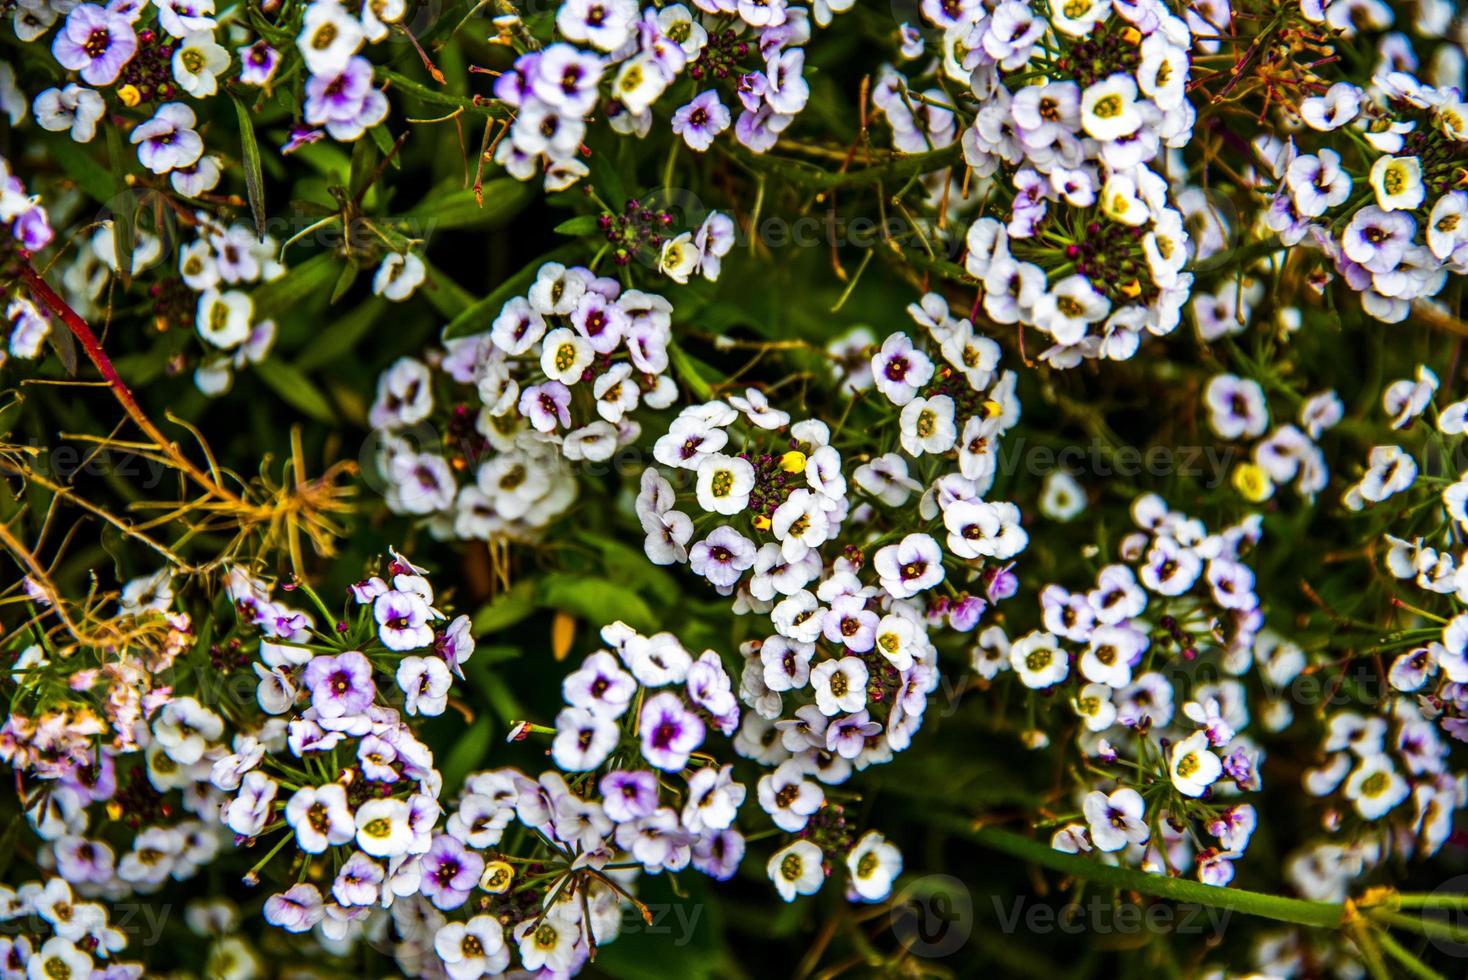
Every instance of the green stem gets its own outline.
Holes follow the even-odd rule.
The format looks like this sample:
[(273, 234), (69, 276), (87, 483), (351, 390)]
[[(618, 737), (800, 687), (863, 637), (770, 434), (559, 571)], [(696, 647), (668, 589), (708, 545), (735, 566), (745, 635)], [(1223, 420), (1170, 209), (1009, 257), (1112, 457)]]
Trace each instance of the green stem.
[(992, 827), (976, 829), (961, 816), (940, 817), (940, 825), (965, 835), (977, 843), (1060, 872), (1093, 881), (1105, 886), (1135, 891), (1163, 898), (1220, 908), (1284, 922), (1320, 928), (1335, 929), (1342, 925), (1345, 910), (1342, 904), (1301, 900), (1232, 888), (1227, 888), (1103, 864), (1091, 858), (1061, 852), (1042, 842), (1008, 831)]

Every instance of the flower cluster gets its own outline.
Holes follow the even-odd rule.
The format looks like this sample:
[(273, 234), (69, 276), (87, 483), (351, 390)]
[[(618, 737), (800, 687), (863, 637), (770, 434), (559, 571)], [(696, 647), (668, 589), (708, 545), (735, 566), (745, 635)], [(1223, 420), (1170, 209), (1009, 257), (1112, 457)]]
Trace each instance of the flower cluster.
[[(894, 145), (907, 152), (937, 149), (959, 141), (971, 173), (984, 180), (986, 205), (1007, 217), (980, 217), (968, 227), (965, 269), (983, 286), (983, 310), (994, 323), (1035, 326), (1054, 342), (1040, 357), (1056, 367), (1073, 367), (1084, 359), (1130, 359), (1144, 334), (1164, 335), (1176, 328), (1194, 278), (1183, 269), (1193, 249), (1180, 205), (1184, 169), (1165, 156), (1190, 141), (1195, 111), (1188, 100), (1190, 26), (1160, 3), (1082, 2), (1050, 5), (1048, 18), (1020, 0), (996, 4), (923, 5), (924, 16), (942, 33), (938, 54), (942, 74), (976, 102), (973, 123), (960, 134), (952, 105), (941, 87), (917, 93), (895, 69), (885, 69), (873, 98), (892, 126)], [(1171, 184), (1158, 170), (1180, 175)]]
[[(1309, 74), (1312, 93), (1298, 104), (1299, 132), (1285, 141), (1268, 134), (1257, 142), (1260, 157), (1269, 162), (1267, 183), (1272, 192), (1264, 222), (1285, 246), (1305, 245), (1323, 252), (1324, 262), (1314, 278), (1321, 288), (1336, 275), (1358, 294), (1366, 314), (1392, 324), (1406, 318), (1413, 302), (1428, 300), (1442, 292), (1450, 273), (1468, 273), (1468, 191), (1463, 190), (1463, 159), (1468, 150), (1468, 103), (1464, 102), (1461, 64), (1455, 84), (1429, 85), (1415, 75), (1416, 61), (1403, 34), (1391, 34), (1380, 42), (1381, 60), (1367, 88), (1345, 79), (1332, 81)], [(1334, 28), (1348, 4), (1323, 5), (1314, 14), (1301, 8), (1306, 24), (1326, 22)], [(1430, 37), (1435, 25), (1430, 20), (1419, 27)]]
[(44, 881), (31, 881), (14, 888), (0, 885), (0, 921), (5, 927), (0, 942), (0, 970), (8, 977), (74, 977), (101, 980), (136, 980), (144, 974), (142, 964), (119, 962), (114, 957), (127, 947), (127, 935), (110, 923), (106, 907), (99, 903), (78, 901), (66, 880), (52, 877)]

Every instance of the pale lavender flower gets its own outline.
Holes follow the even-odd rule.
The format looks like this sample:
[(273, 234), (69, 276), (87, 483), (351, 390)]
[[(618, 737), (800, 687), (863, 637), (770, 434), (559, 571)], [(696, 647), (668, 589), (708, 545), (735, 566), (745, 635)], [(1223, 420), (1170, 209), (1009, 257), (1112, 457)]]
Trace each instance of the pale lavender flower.
[(324, 915), (323, 905), (320, 893), (314, 885), (302, 883), (293, 886), (285, 892), (271, 896), (264, 904), (264, 913), (266, 921), (289, 932), (296, 933), (305, 932), (321, 921)]
[(690, 754), (702, 744), (706, 730), (703, 721), (685, 707), (680, 697), (668, 691), (652, 696), (644, 705), (640, 718), (641, 747), (644, 758), (655, 767), (667, 771), (679, 771), (686, 765)]
[(432, 627), (428, 624), (432, 614), (427, 602), (416, 592), (392, 590), (377, 597), (373, 604), (374, 617), (379, 626), (379, 638), (389, 649), (400, 652), (418, 649), (432, 645), (435, 639)]
[(317, 656), (307, 663), (302, 679), (311, 692), (312, 705), (323, 719), (358, 715), (364, 713), (372, 703), (375, 695), (370, 662), (360, 651), (350, 651), (334, 656)]
[(138, 153), (140, 162), (155, 174), (162, 174), (176, 168), (191, 166), (198, 161), (203, 151), (203, 141), (193, 128), (197, 120), (192, 109), (182, 102), (170, 102), (159, 106), (151, 119), (134, 128), (129, 138), (131, 143), (139, 144)]
[(422, 874), (421, 893), (430, 899), (436, 907), (442, 910), (449, 910), (462, 906), (477, 883), (484, 869), (484, 859), (448, 833), (435, 836), (429, 849), (421, 859)]
[(658, 808), (657, 779), (651, 772), (614, 770), (602, 777), (599, 786), (606, 815), (618, 824), (648, 816)]
[(131, 23), (125, 14), (92, 4), (82, 4), (72, 9), (64, 25), (53, 40), (52, 51), (57, 61), (65, 68), (79, 71), (83, 80), (94, 87), (114, 84), (123, 66), (137, 53), (137, 39)]

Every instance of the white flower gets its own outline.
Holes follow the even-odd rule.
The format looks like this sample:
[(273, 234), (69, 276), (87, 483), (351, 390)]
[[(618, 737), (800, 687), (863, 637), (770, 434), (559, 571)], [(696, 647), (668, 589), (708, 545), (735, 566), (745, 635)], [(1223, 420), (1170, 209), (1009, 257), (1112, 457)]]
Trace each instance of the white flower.
[(1060, 649), (1057, 639), (1053, 634), (1034, 631), (1011, 643), (1009, 654), (1010, 665), (1025, 686), (1034, 689), (1043, 689), (1063, 681), (1069, 673), (1069, 661), (1065, 652)]
[(1410, 785), (1396, 770), (1389, 756), (1383, 753), (1377, 753), (1363, 759), (1347, 780), (1344, 789), (1345, 796), (1351, 800), (1360, 816), (1367, 820), (1377, 820), (1406, 799), (1411, 791)]
[(475, 980), (480, 977), (500, 974), (509, 966), (510, 954), (504, 941), (502, 924), (490, 915), (477, 915), (465, 922), (450, 922), (440, 927), (434, 935), (434, 951), (442, 962), (444, 970), (452, 980)]
[(748, 460), (719, 453), (710, 453), (702, 458), (698, 464), (696, 491), (699, 504), (705, 511), (728, 516), (740, 513), (748, 506), (750, 492), (755, 486), (755, 470)]
[(1428, 245), (1434, 256), (1445, 262), (1460, 248), (1468, 244), (1468, 192), (1457, 190), (1444, 195), (1437, 200), (1430, 213), (1426, 233)]
[(629, 112), (636, 114), (647, 111), (668, 86), (669, 78), (657, 61), (646, 55), (639, 55), (625, 61), (615, 78), (612, 87), (612, 95), (624, 105)]
[(1079, 342), (1085, 335), (1089, 325), (1105, 318), (1111, 307), (1110, 301), (1093, 286), (1087, 276), (1072, 274), (1061, 280), (1038, 298), (1034, 306), (1033, 317), (1036, 326), (1051, 335), (1057, 343), (1067, 345)]
[(353, 840), (356, 834), (352, 813), (348, 805), (344, 786), (336, 782), (319, 787), (306, 786), (296, 791), (286, 805), (284, 815), (287, 822), (295, 831), (299, 847), (307, 853), (321, 854), (330, 846), (345, 844)]
[(1078, 716), (1082, 718), (1088, 730), (1092, 732), (1102, 732), (1114, 723), (1117, 716), (1117, 707), (1112, 701), (1112, 688), (1102, 684), (1091, 683), (1083, 686), (1073, 700), (1072, 704)]
[(1205, 402), (1210, 411), (1210, 422), (1216, 433), (1223, 439), (1231, 440), (1262, 435), (1270, 422), (1264, 392), (1257, 382), (1230, 374), (1219, 374), (1211, 378), (1205, 390)]
[(942, 561), (942, 552), (936, 541), (927, 534), (916, 533), (905, 536), (901, 542), (879, 549), (873, 559), (873, 568), (880, 577), (882, 586), (893, 598), (906, 599), (936, 585), (944, 579), (945, 573)]
[(373, 279), (372, 287), (373, 293), (398, 303), (410, 297), (426, 277), (426, 263), (415, 253), (410, 251), (405, 253), (391, 252), (385, 255)]
[(825, 660), (810, 671), (810, 679), (817, 705), (822, 713), (828, 716), (859, 711), (867, 705), (867, 685), (869, 674), (865, 662), (855, 656), (846, 656), (838, 660)]
[(1045, 516), (1056, 521), (1067, 522), (1073, 519), (1085, 510), (1088, 498), (1084, 488), (1068, 471), (1058, 469), (1050, 472), (1046, 477), (1039, 502), (1039, 510)]
[(1148, 645), (1147, 634), (1124, 626), (1114, 625), (1099, 625), (1092, 631), (1088, 648), (1081, 656), (1078, 667), (1082, 675), (1089, 681), (1104, 684), (1114, 688), (1122, 688), (1131, 682), (1131, 663)]
[(876, 831), (867, 831), (847, 856), (847, 864), (853, 890), (864, 900), (871, 902), (881, 901), (890, 894), (893, 882), (902, 871), (903, 861), (900, 850)]
[(1193, 798), (1198, 797), (1217, 780), (1222, 771), (1222, 764), (1216, 755), (1210, 750), (1207, 732), (1197, 731), (1172, 747), (1170, 755), (1170, 774), (1173, 785), (1181, 795)]
[(581, 381), (584, 372), (595, 357), (595, 352), (587, 340), (571, 328), (559, 327), (545, 334), (540, 361), (541, 367), (546, 376), (569, 387)]
[(824, 880), (821, 850), (808, 840), (798, 840), (775, 853), (768, 862), (767, 871), (781, 898), (787, 902), (793, 901), (799, 895), (813, 894), (819, 890)]
[(76, 83), (71, 83), (60, 89), (50, 88), (40, 93), (34, 100), (33, 107), (37, 123), (44, 129), (55, 132), (70, 130), (74, 142), (87, 143), (94, 137), (97, 124), (106, 109), (101, 95), (91, 89)]
[(1415, 156), (1385, 156), (1377, 158), (1371, 169), (1369, 180), (1376, 194), (1377, 203), (1384, 211), (1405, 210), (1414, 210), (1422, 204), (1425, 194), (1420, 162)]
[(1082, 808), (1089, 827), (1091, 838), (1098, 850), (1105, 852), (1117, 851), (1130, 844), (1143, 844), (1149, 839), (1150, 831), (1144, 819), (1145, 803), (1137, 790), (1123, 787), (1108, 795), (1097, 790), (1087, 794)]
[(906, 670), (911, 667), (914, 661), (914, 654), (922, 637), (920, 627), (910, 618), (890, 612), (879, 621), (876, 628), (874, 648), (898, 670)]
[(33, 980), (51, 980), (55, 978), (75, 978), (82, 980), (93, 976), (93, 960), (91, 956), (77, 947), (71, 940), (58, 935), (46, 940), (39, 949), (31, 953), (29, 961), (25, 965), (25, 976)]
[(953, 448), (958, 433), (954, 421), (954, 401), (949, 395), (939, 395), (932, 398), (916, 398), (903, 407), (900, 417), (900, 441), (903, 448), (910, 456), (917, 457), (928, 453), (941, 454)]
[(552, 757), (557, 767), (568, 772), (583, 772), (592, 770), (601, 764), (617, 746), (620, 730), (614, 718), (587, 708), (567, 707), (558, 714), (555, 725), (557, 733), (552, 743)]
[(819, 496), (806, 488), (796, 488), (774, 512), (771, 518), (771, 531), (782, 544), (782, 553), (786, 561), (794, 562), (802, 559), (806, 553), (824, 543), (831, 534), (830, 520)]
[(215, 42), (212, 31), (204, 30), (188, 34), (173, 55), (172, 64), (173, 76), (181, 88), (196, 98), (203, 98), (216, 94), (218, 87), (216, 76), (229, 68), (230, 58), (226, 49)]
[(297, 44), (305, 60), (308, 71), (314, 75), (332, 76), (341, 73), (365, 41), (361, 22), (335, 0), (314, 0), (307, 6)]
[(1304, 217), (1318, 217), (1330, 209), (1346, 202), (1352, 188), (1352, 178), (1341, 168), (1339, 154), (1328, 148), (1322, 148), (1318, 155), (1303, 154), (1295, 158), (1287, 168), (1285, 178), (1297, 211)]
[(658, 270), (680, 284), (686, 284), (690, 276), (697, 268), (703, 254), (694, 243), (692, 234), (685, 232), (665, 242), (659, 257)]
[(1402, 429), (1425, 411), (1439, 385), (1439, 380), (1436, 374), (1424, 364), (1418, 364), (1415, 380), (1403, 379), (1392, 382), (1383, 393), (1383, 407), (1391, 419), (1392, 429)]
[(1324, 131), (1334, 130), (1352, 121), (1360, 112), (1361, 90), (1348, 82), (1336, 82), (1324, 95), (1306, 98), (1301, 104), (1300, 113), (1305, 122), (1313, 129)]
[(1139, 195), (1136, 182), (1130, 177), (1122, 174), (1113, 174), (1107, 180), (1101, 192), (1100, 199), (1103, 213), (1117, 222), (1133, 227), (1138, 227), (1146, 223), (1151, 216), (1150, 211)]
[(1163, 111), (1180, 107), (1185, 101), (1189, 69), (1189, 63), (1187, 51), (1173, 44), (1160, 31), (1146, 36), (1140, 47), (1141, 61), (1135, 72), (1140, 88)]
[(196, 324), (200, 336), (209, 343), (221, 349), (234, 348), (249, 339), (253, 314), (253, 304), (249, 295), (237, 290), (230, 290), (223, 293), (210, 289), (201, 294), (197, 307)]
[(414, 834), (410, 824), (410, 808), (408, 803), (400, 799), (389, 798), (369, 800), (358, 807), (355, 814), (356, 844), (364, 852), (373, 857), (396, 857), (407, 854), (413, 842)]
[(1086, 88), (1081, 97), (1081, 124), (1087, 134), (1100, 141), (1112, 141), (1135, 133), (1143, 125), (1143, 117), (1136, 104), (1139, 89), (1133, 77), (1124, 73), (1117, 73)]
[(933, 377), (934, 366), (926, 354), (915, 348), (905, 333), (894, 333), (886, 338), (879, 352), (872, 357), (871, 366), (875, 386), (895, 405), (904, 406), (916, 396), (917, 391)]
[(444, 712), (452, 679), (449, 668), (442, 658), (435, 655), (430, 657), (406, 656), (399, 661), (395, 675), (396, 684), (405, 694), (404, 709), (409, 715), (438, 716)]

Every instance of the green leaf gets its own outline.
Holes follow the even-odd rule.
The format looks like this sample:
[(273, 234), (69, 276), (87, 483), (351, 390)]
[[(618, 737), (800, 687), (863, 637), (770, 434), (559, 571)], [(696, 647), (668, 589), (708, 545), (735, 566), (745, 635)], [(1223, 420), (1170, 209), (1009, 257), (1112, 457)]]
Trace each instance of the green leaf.
[(334, 304), (344, 296), (354, 283), (359, 274), (360, 270), (356, 265), (349, 262), (343, 266), (333, 287), (329, 302)]
[(326, 366), (350, 353), (357, 342), (376, 322), (387, 307), (388, 302), (378, 296), (372, 296), (352, 309), (315, 336), (307, 348), (295, 361), (296, 367), (303, 371), (309, 371)]
[(472, 624), (474, 636), (479, 637), (505, 629), (523, 620), (537, 609), (534, 581), (522, 580), (478, 610), (474, 615)]
[(700, 401), (706, 401), (712, 398), (714, 392), (708, 381), (703, 377), (702, 370), (713, 370), (706, 367), (700, 368), (699, 363), (674, 342), (670, 341), (667, 346), (670, 360), (679, 378), (688, 388), (691, 394)]
[(258, 236), (263, 240), (265, 232), (265, 222), (266, 218), (263, 176), (261, 166), (261, 155), (249, 109), (239, 97), (232, 95), (240, 130), (243, 163), (247, 196)]
[(126, 288), (130, 285), (133, 262), (133, 250), (135, 239), (135, 219), (133, 194), (126, 181), (127, 167), (120, 126), (105, 126), (110, 167), (112, 172), (113, 192), (109, 202), (112, 212), (114, 248), (122, 286)]
[(85, 193), (99, 204), (108, 204), (114, 193), (114, 180), (112, 172), (95, 161), (80, 145), (73, 142), (68, 134), (61, 138), (46, 139), (46, 151), (60, 166), (61, 171)]
[(444, 791), (452, 793), (459, 788), (470, 773), (481, 767), (489, 752), (492, 735), (491, 718), (482, 715), (458, 737), (441, 765)]
[(398, 154), (392, 152), (395, 142), (385, 126), (373, 126), (369, 131), (378, 148), (389, 161), (389, 165), (395, 169), (401, 169), (401, 162)]
[(427, 277), (423, 294), (439, 313), (450, 320), (467, 310), (474, 302), (473, 294), (461, 286), (446, 273), (434, 266), (425, 259)]
[(541, 266), (548, 262), (565, 261), (581, 252), (580, 243), (568, 243), (541, 256), (504, 281), (492, 292), (453, 318), (445, 329), (443, 335), (445, 340), (468, 336), (487, 330), (494, 317), (505, 303), (514, 296), (526, 292), (534, 281)]
[(621, 619), (641, 632), (657, 629), (658, 620), (648, 603), (632, 589), (607, 579), (554, 572), (541, 580), (538, 599), (543, 607), (564, 611), (599, 625)]
[(575, 237), (579, 237), (600, 232), (597, 215), (580, 215), (562, 222), (555, 227), (554, 231), (558, 234)]
[(255, 317), (257, 321), (282, 315), (298, 306), (308, 298), (326, 290), (336, 274), (336, 259), (331, 253), (321, 252), (292, 267), (282, 277), (256, 288), (252, 294)]
[(489, 181), (482, 189), (484, 203), (482, 207), (471, 189), (456, 188), (433, 196), (391, 221), (395, 224), (407, 223), (405, 232), (414, 238), (427, 239), (434, 231), (470, 228), (485, 230), (501, 227), (507, 224), (535, 198), (535, 187), (531, 184), (506, 177)]
[(257, 373), (267, 385), (284, 400), (305, 414), (327, 423), (337, 423), (336, 411), (316, 384), (296, 366), (273, 358), (268, 358), (258, 366)]

